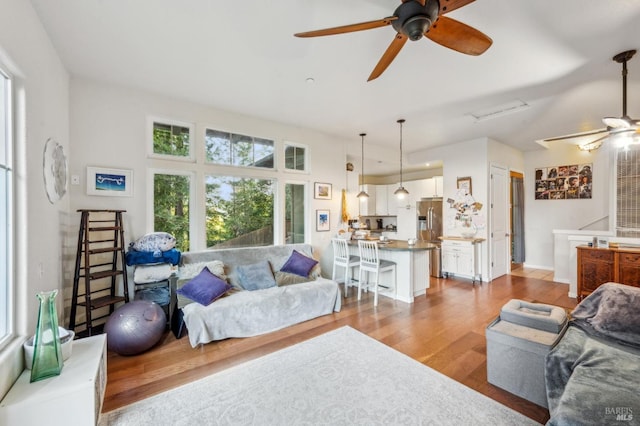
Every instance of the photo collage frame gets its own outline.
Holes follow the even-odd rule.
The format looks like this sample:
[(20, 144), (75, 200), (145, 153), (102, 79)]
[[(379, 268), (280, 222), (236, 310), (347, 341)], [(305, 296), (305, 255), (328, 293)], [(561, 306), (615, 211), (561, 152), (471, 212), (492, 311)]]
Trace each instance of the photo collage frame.
[(593, 170), (592, 163), (585, 164), (579, 164), (555, 166), (540, 168), (535, 168), (535, 200), (541, 200), (583, 199), (592, 199), (592, 186)]

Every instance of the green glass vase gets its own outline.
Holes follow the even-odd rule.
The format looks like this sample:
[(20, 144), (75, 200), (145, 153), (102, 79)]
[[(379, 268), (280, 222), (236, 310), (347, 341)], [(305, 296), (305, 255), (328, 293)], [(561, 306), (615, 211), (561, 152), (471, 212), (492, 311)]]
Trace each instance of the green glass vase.
[(46, 292), (41, 292), (36, 295), (39, 301), (39, 309), (38, 318), (34, 340), (34, 347), (30, 383), (59, 375), (63, 366), (63, 360), (60, 341), (55, 301), (57, 290), (53, 290)]

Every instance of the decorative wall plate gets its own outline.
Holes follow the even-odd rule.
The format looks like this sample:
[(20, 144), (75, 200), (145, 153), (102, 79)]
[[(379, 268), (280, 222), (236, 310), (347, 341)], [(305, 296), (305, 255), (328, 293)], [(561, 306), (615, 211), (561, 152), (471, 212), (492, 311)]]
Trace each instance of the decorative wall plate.
[(62, 146), (50, 137), (46, 142), (43, 154), (43, 173), (46, 192), (49, 200), (52, 204), (58, 201), (65, 195), (67, 188), (67, 161)]

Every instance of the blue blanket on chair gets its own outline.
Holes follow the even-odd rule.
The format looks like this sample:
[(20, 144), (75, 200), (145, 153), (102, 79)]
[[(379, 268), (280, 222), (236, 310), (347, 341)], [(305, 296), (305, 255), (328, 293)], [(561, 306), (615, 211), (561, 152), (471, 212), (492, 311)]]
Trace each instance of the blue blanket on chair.
[(560, 341), (549, 353), (546, 358), (545, 378), (550, 415), (549, 425), (598, 425), (609, 424), (640, 425), (640, 289), (615, 283), (608, 283), (601, 286), (581, 302), (572, 313), (572, 320), (567, 331)]

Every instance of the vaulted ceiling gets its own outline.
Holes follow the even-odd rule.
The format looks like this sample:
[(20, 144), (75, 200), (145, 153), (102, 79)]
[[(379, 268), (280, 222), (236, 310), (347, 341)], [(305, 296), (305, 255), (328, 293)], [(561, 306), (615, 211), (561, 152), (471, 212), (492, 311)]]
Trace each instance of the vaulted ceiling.
[[(391, 26), (346, 34), (304, 39), (294, 37), (293, 33), (373, 20), (391, 15), (400, 2), (396, 0), (280, 0), (274, 1), (166, 0), (31, 0), (62, 60), (72, 75), (151, 91), (231, 111), (325, 132), (349, 143), (349, 152), (360, 154), (360, 132), (367, 132), (367, 145), (398, 148), (398, 118), (405, 118), (403, 145), (407, 154), (429, 148), (487, 136), (523, 151), (544, 149), (534, 140), (603, 127), (601, 117), (622, 115), (621, 67), (611, 57), (624, 50), (640, 48), (640, 0), (478, 0), (446, 15), (480, 30), (493, 39), (493, 45), (482, 56), (468, 56), (446, 48), (427, 39), (407, 43), (387, 70), (377, 79), (367, 83), (367, 78), (396, 33)], [(628, 115), (640, 119), (640, 55), (629, 62)], [(478, 122), (471, 114), (486, 110), (507, 108), (514, 102), (526, 103), (527, 108)]]

